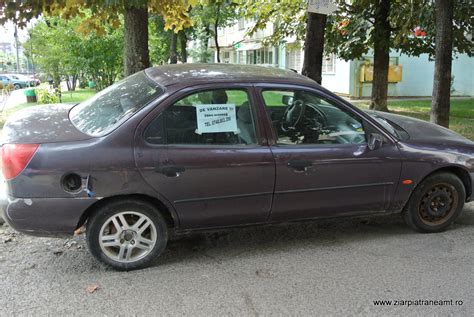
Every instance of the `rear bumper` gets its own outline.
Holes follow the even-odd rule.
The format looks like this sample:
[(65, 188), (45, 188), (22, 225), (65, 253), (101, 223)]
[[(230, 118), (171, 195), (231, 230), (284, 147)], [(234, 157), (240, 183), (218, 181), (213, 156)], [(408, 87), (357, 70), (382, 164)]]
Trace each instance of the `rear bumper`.
[(20, 232), (31, 235), (42, 236), (49, 236), (72, 235), (77, 226), (84, 211), (94, 203), (98, 199), (90, 198), (40, 198), (22, 199), (9, 197), (5, 198), (3, 197), (0, 201), (0, 208), (1, 216), (11, 227)]

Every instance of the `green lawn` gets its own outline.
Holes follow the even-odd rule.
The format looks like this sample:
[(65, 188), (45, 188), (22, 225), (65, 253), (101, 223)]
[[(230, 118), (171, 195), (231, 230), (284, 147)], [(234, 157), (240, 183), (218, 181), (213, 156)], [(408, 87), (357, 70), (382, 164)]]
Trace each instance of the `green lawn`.
[[(468, 99), (451, 99), (450, 124), (450, 129), (474, 141), (474, 98)], [(393, 112), (393, 113), (407, 116), (429, 121), (430, 117), (431, 100), (404, 100), (402, 101), (390, 101), (388, 104), (389, 111)], [(361, 103), (355, 104), (361, 108), (367, 109), (369, 105), (368, 101), (367, 103)]]
[(76, 91), (72, 92), (62, 92), (62, 102), (65, 103), (78, 103), (83, 101), (91, 97), (97, 93), (98, 92), (94, 89), (76, 89)]
[[(62, 93), (62, 103), (77, 103), (85, 100), (91, 97), (97, 93), (97, 91), (93, 89), (75, 89), (77, 90), (72, 92), (64, 91)], [(34, 106), (41, 106), (40, 104), (34, 103), (23, 103), (16, 106), (8, 109), (3, 112), (0, 117), (0, 129), (2, 128), (5, 122), (9, 115), (22, 109)]]

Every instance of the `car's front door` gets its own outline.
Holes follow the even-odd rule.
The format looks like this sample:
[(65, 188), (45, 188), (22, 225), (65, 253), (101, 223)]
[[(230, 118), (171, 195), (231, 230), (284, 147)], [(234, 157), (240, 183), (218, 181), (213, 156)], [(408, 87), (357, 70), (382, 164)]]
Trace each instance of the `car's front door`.
[(386, 209), (397, 186), (401, 165), (398, 148), (395, 143), (385, 136), (383, 145), (379, 149), (370, 150), (367, 143), (368, 135), (372, 132), (380, 132), (352, 110), (329, 96), (322, 95), (316, 91), (283, 87), (278, 89), (261, 87), (261, 101), (265, 103), (269, 121), (274, 139), (271, 149), (276, 161), (276, 178), (274, 199), (271, 216), (271, 220), (278, 221), (289, 219), (300, 219), (366, 212), (376, 212)]
[(270, 213), (275, 177), (275, 166), (273, 157), (257, 119), (257, 113), (251, 87), (222, 85), (217, 88), (201, 88), (180, 93), (166, 104), (159, 113), (149, 115), (143, 122), (136, 139), (135, 158), (144, 178), (156, 191), (173, 205), (178, 215), (181, 228), (214, 227), (265, 222)]

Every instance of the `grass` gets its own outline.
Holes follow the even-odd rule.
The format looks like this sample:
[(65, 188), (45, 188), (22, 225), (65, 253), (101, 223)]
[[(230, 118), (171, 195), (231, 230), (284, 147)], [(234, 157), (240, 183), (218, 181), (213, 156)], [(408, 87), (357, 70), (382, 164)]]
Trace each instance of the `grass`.
[(88, 99), (93, 96), (97, 93), (97, 91), (93, 89), (76, 89), (76, 91), (72, 92), (62, 92), (62, 102), (65, 103), (78, 103)]
[[(467, 98), (465, 99), (451, 99), (450, 122), (450, 129), (474, 141), (474, 98)], [(389, 101), (388, 106), (389, 110), (394, 113), (429, 121), (430, 117), (431, 104), (431, 100), (401, 100), (399, 101)], [(360, 108), (367, 109), (369, 105), (368, 103), (355, 104)]]
[[(72, 92), (64, 91), (62, 93), (62, 103), (78, 103), (88, 99), (97, 93), (97, 91), (93, 89), (79, 89), (79, 88)], [(14, 107), (8, 109), (3, 112), (0, 117), (0, 129), (2, 128), (7, 118), (13, 113), (26, 108), (34, 106), (41, 106), (37, 103), (22, 103)]]

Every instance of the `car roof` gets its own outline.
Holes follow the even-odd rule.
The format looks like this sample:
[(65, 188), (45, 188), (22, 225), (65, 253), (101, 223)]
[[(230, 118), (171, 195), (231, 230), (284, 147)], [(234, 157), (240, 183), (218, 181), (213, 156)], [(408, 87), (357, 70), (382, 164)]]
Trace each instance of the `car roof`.
[(275, 83), (288, 83), (303, 84), (313, 86), (318, 85), (314, 81), (293, 71), (281, 69), (275, 67), (251, 65), (225, 64), (201, 64), (188, 63), (184, 64), (165, 65), (156, 67), (152, 67), (145, 70), (146, 74), (152, 79), (164, 87), (179, 84), (186, 86), (202, 83), (208, 83), (212, 80), (217, 80), (220, 82), (252, 82)]

